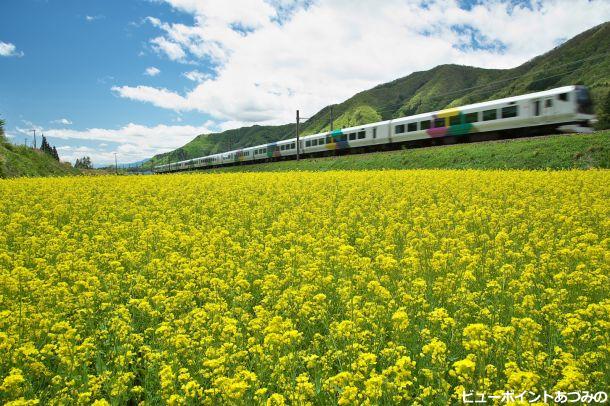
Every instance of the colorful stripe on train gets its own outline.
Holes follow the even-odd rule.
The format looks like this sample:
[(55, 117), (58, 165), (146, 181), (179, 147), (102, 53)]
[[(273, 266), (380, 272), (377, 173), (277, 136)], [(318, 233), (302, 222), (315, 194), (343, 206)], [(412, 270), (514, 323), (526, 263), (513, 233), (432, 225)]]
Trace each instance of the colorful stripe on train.
[[(439, 111), (439, 113), (434, 115), (431, 121), (433, 125), (437, 119), (444, 119), (444, 127), (429, 128), (425, 132), (432, 138), (463, 135), (477, 131), (476, 127), (471, 123), (467, 123), (465, 115), (456, 108)], [(458, 123), (456, 124), (450, 125), (450, 119), (454, 117), (458, 117)]]
[(340, 130), (333, 130), (330, 135), (326, 137), (326, 141), (327, 141), (325, 145), (327, 150), (340, 150), (345, 149), (350, 147), (349, 143), (347, 139), (347, 134), (345, 134)]

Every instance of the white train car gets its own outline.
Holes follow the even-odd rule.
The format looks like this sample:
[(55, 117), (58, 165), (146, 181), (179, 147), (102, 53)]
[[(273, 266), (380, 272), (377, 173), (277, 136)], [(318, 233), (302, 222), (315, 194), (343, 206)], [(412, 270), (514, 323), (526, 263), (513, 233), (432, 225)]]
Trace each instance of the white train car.
[[(594, 118), (591, 101), (587, 88), (583, 86), (566, 86), (555, 89), (452, 108), (327, 132), (300, 137), (300, 154), (307, 156), (327, 155), (341, 151), (375, 149), (381, 146), (396, 146), (401, 144), (447, 138), (458, 138), (481, 134), (502, 134), (514, 130), (528, 130), (533, 133), (560, 131), (569, 132), (590, 132), (589, 122)], [(185, 161), (157, 166), (154, 172), (165, 172), (185, 170), (197, 167), (210, 167), (247, 162), (286, 159), (296, 156), (296, 138), (285, 140)]]

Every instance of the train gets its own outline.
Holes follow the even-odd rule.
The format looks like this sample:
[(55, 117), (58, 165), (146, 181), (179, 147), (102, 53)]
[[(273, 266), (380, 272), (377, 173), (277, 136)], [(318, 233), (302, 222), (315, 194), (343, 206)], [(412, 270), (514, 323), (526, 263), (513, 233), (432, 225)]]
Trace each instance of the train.
[(543, 91), (435, 111), (299, 137), (299, 147), (297, 153), (297, 137), (293, 138), (171, 163), (154, 166), (153, 173), (164, 173), (252, 163), (268, 162), (299, 157), (316, 157), (402, 148), (494, 139), (518, 136), (540, 135), (558, 132), (592, 132), (591, 125), (595, 118), (590, 93), (584, 85), (570, 85)]

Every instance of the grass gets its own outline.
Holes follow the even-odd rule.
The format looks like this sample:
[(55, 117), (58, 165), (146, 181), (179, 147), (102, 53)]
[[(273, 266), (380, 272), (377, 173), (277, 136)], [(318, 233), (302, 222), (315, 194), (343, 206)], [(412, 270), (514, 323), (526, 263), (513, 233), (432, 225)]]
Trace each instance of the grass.
[(286, 161), (221, 168), (212, 171), (216, 172), (268, 172), (298, 170), (316, 171), (339, 170), (402, 169), (525, 169), (533, 170), (540, 169), (571, 169), (610, 168), (610, 129), (590, 134), (578, 134), (556, 135), (531, 138), (495, 141), (394, 151), (321, 158), (304, 159), (299, 162), (293, 161)]
[(0, 178), (30, 177), (49, 176), (62, 176), (79, 174), (80, 172), (67, 164), (58, 162), (48, 155), (40, 151), (25, 146), (21, 146), (0, 142)]

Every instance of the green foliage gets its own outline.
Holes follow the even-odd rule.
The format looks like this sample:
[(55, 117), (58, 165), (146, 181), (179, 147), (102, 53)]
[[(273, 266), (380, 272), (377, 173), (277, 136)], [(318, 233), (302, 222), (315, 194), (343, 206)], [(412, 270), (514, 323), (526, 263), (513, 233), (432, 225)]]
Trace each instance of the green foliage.
[(15, 145), (8, 143), (0, 143), (0, 178), (7, 178), (28, 176), (29, 177), (75, 175), (81, 173), (73, 168), (68, 164), (58, 162), (54, 157), (39, 150), (21, 145)]
[[(367, 105), (362, 105), (346, 111), (333, 122), (333, 129), (346, 128), (365, 124), (382, 120), (382, 116), (372, 107)], [(307, 135), (330, 130), (330, 122), (314, 132), (312, 127), (302, 133), (303, 135)]]
[(86, 156), (84, 157), (76, 160), (74, 167), (77, 169), (92, 169), (93, 167), (90, 157)]
[[(367, 123), (489, 100), (571, 84), (582, 84), (589, 87), (597, 111), (601, 116), (600, 107), (610, 87), (610, 21), (584, 32), (551, 51), (515, 68), (509, 69), (490, 69), (453, 65), (442, 65), (427, 71), (413, 73), (405, 77), (359, 93), (342, 103), (333, 106), (336, 128)], [(239, 148), (257, 145), (294, 136), (294, 123), (282, 126), (256, 126), (206, 135), (201, 135), (177, 151), (154, 157), (152, 164), (167, 162), (168, 156), (171, 162)], [(325, 131), (329, 129), (330, 110), (327, 106), (301, 125), (301, 133), (306, 135)]]
[(52, 157), (57, 161), (59, 161), (59, 156), (56, 148), (48, 143), (48, 141), (44, 135), (42, 135), (42, 140), (40, 150), (45, 153)]
[(606, 129), (610, 128), (610, 90), (606, 96), (599, 113), (598, 119), (599, 121), (597, 125), (599, 129)]

